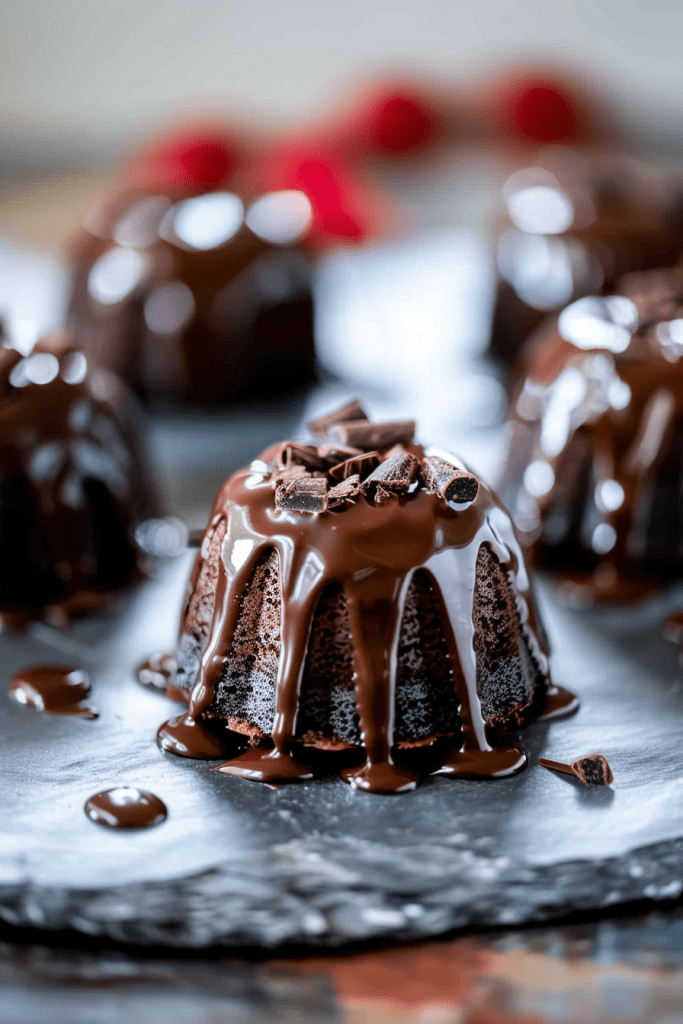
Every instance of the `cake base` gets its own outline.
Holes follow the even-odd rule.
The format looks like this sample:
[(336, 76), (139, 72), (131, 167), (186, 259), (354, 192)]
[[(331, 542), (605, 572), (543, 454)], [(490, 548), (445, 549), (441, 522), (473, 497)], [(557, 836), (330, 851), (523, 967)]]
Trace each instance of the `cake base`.
[[(0, 656), (6, 681), (22, 666), (60, 662), (88, 670), (100, 717), (94, 722), (39, 713), (0, 698), (0, 740), (3, 746), (0, 789), (0, 917), (8, 924), (79, 931), (134, 943), (189, 947), (256, 945), (270, 948), (294, 944), (336, 946), (367, 939), (403, 939), (441, 934), (455, 928), (536, 921), (636, 900), (675, 899), (683, 889), (683, 805), (681, 676), (675, 649), (660, 637), (659, 626), (675, 597), (628, 611), (598, 609), (585, 616), (559, 607), (544, 585), (541, 601), (554, 647), (554, 679), (579, 693), (583, 706), (572, 719), (534, 724), (519, 733), (530, 767), (511, 778), (483, 781), (435, 777), (413, 792), (385, 797), (352, 789), (336, 776), (273, 789), (212, 770), (224, 760), (197, 762), (162, 753), (154, 742), (158, 725), (184, 709), (135, 682), (135, 668), (150, 651), (170, 646), (191, 554), (169, 567), (165, 577), (143, 585), (117, 617), (78, 622), (67, 635), (39, 623), (25, 636), (0, 636)], [(169, 807), (166, 822), (142, 833), (111, 832), (91, 824), (82, 807), (99, 790), (122, 784), (150, 789)], [(536, 765), (541, 754), (565, 762), (595, 749), (607, 754), (616, 778), (612, 788), (592, 789)]]

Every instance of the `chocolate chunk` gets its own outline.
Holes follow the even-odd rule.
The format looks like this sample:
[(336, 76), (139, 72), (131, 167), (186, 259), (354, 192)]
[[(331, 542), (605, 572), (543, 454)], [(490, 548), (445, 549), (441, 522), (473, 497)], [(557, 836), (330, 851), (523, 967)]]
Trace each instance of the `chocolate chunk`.
[(309, 422), (308, 427), (311, 432), (314, 436), (325, 437), (329, 432), (331, 427), (339, 422), (354, 421), (367, 421), (367, 416), (358, 401), (354, 400), (328, 415)]
[(317, 446), (318, 453), (328, 466), (333, 467), (349, 459), (363, 454), (363, 450), (358, 448), (337, 444), (325, 443)]
[(415, 429), (415, 421), (376, 423), (360, 421), (345, 421), (337, 423), (329, 429), (329, 435), (331, 439), (367, 450), (388, 448), (397, 443), (409, 444), (413, 440)]
[(282, 469), (288, 469), (294, 466), (301, 466), (312, 471), (325, 469), (329, 463), (320, 455), (316, 446), (290, 442), (286, 442), (277, 454), (278, 467)]
[(282, 483), (288, 482), (295, 479), (299, 479), (310, 475), (305, 467), (301, 465), (294, 465), (281, 469), (275, 469), (272, 473), (270, 478), (272, 484), (276, 486)]
[(329, 471), (329, 475), (332, 479), (340, 481), (352, 476), (357, 475), (362, 479), (379, 464), (380, 456), (378, 452), (374, 451), (372, 452), (362, 453), (347, 459), (332, 467)]
[(279, 484), (275, 494), (275, 505), (279, 510), (313, 513), (326, 511), (328, 504), (328, 484), (326, 479), (322, 477), (301, 476)]
[(396, 496), (406, 494), (417, 475), (418, 467), (418, 461), (416, 457), (406, 451), (397, 451), (380, 464), (361, 484), (361, 492), (378, 503), (382, 503)]
[(609, 786), (613, 781), (613, 772), (604, 754), (594, 753), (574, 760), (571, 765), (574, 773), (585, 786)]
[(479, 485), (477, 478), (471, 474), (452, 465), (446, 461), (434, 456), (426, 456), (423, 462), (421, 471), (425, 486), (428, 491), (436, 494), (448, 503), (459, 504), (464, 504), (473, 502), (477, 496)]
[(334, 508), (352, 501), (360, 494), (360, 477), (356, 474), (349, 477), (329, 489), (328, 496), (328, 508)]

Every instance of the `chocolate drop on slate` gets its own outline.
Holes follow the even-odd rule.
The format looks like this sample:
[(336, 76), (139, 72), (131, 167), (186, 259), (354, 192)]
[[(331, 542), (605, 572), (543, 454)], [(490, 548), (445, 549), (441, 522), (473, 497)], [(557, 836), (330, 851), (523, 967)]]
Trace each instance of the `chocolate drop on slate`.
[(99, 714), (97, 710), (81, 703), (89, 696), (91, 688), (88, 675), (84, 671), (64, 666), (46, 665), (26, 668), (17, 672), (11, 680), (8, 692), (9, 696), (19, 703), (45, 713), (76, 716), (92, 719), (97, 718)]
[(167, 809), (164, 803), (153, 793), (133, 787), (122, 786), (98, 793), (87, 800), (84, 809), (90, 819), (99, 824), (118, 829), (136, 829), (154, 826), (165, 820), (167, 816)]

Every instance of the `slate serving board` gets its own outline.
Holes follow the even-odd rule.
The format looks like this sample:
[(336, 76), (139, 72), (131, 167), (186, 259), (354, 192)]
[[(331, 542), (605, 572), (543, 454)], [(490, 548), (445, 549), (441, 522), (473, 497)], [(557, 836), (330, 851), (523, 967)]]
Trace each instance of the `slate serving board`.
[[(513, 779), (487, 783), (433, 778), (414, 793), (392, 798), (356, 792), (335, 777), (275, 790), (213, 772), (210, 765), (163, 755), (153, 741), (158, 725), (181, 708), (134, 682), (134, 669), (150, 652), (171, 648), (191, 556), (187, 552), (131, 595), (118, 613), (78, 623), (64, 633), (38, 624), (23, 636), (0, 635), (0, 918), (11, 924), (75, 930), (131, 942), (186, 947), (301, 944), (336, 945), (371, 938), (408, 938), (441, 934), (455, 927), (529, 922), (633, 900), (677, 898), (683, 890), (683, 679), (675, 651), (660, 638), (659, 625), (666, 611), (683, 603), (683, 594), (672, 594), (647, 605), (579, 613), (560, 608), (546, 582), (540, 595), (553, 647), (553, 677), (582, 696), (582, 710), (572, 719), (528, 728), (522, 738), (531, 768)], [(309, 398), (211, 416), (156, 415), (150, 428), (153, 453), (173, 512), (200, 526), (214, 492), (225, 476), (271, 440), (292, 432), (301, 420), (348, 396), (347, 386), (331, 383)], [(450, 384), (440, 372), (438, 402), (427, 377), (412, 390), (360, 393), (375, 417), (414, 414), (427, 426), (421, 437), (450, 446), (491, 478), (502, 453), (501, 432), (473, 419), (453, 397), (469, 393), (468, 372), (484, 387), (489, 380), (466, 345), (467, 358), (459, 368), (449, 364)], [(2, 696), (14, 669), (56, 660), (91, 672), (97, 721), (40, 715)], [(142, 833), (116, 833), (89, 822), (83, 811), (84, 800), (97, 791), (126, 783), (155, 791), (169, 807), (168, 821)], [(616, 776), (612, 789), (593, 790), (536, 766), (539, 754), (566, 761), (596, 749), (608, 755)], [(460, 323), (448, 327), (463, 334), (474, 319), (462, 295)], [(466, 251), (455, 247), (455, 268), (466, 262)], [(438, 236), (439, 265), (444, 259), (444, 237)], [(401, 348), (409, 372), (411, 348)]]

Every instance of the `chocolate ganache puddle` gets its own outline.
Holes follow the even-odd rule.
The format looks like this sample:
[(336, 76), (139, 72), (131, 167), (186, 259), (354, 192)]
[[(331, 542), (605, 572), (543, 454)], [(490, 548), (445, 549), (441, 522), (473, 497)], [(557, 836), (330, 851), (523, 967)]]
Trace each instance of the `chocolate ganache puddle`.
[(76, 716), (91, 719), (97, 718), (99, 713), (96, 709), (82, 703), (90, 694), (91, 689), (88, 675), (84, 671), (63, 666), (45, 665), (25, 668), (16, 673), (10, 682), (8, 693), (16, 702), (39, 711), (52, 714)]
[(95, 823), (117, 829), (137, 829), (149, 827), (159, 824), (165, 820), (168, 812), (164, 802), (151, 792), (133, 787), (117, 787), (96, 794), (88, 799), (84, 807), (86, 815)]
[[(346, 420), (332, 417), (316, 424), (328, 442), (317, 446), (286, 443), (268, 449), (252, 466), (233, 475), (219, 492), (191, 580), (184, 620), (211, 558), (211, 588), (215, 598), (187, 713), (163, 725), (157, 738), (162, 749), (188, 757), (230, 757), (217, 771), (272, 785), (311, 778), (320, 773), (316, 758), (307, 756), (306, 745), (334, 751), (355, 744), (320, 742), (297, 733), (308, 654), (319, 605), (332, 584), (341, 590), (346, 609), (356, 711), (365, 763), (342, 769), (342, 777), (356, 788), (381, 794), (413, 790), (423, 775), (400, 747), (434, 747), (437, 739), (450, 735), (452, 744), (429, 771), (461, 778), (500, 778), (523, 769), (527, 756), (506, 736), (532, 717), (555, 717), (575, 710), (579, 703), (570, 693), (550, 684), (544, 635), (539, 629), (522, 554), (510, 519), (493, 494), (456, 460), (429, 453), (412, 443), (413, 423), (370, 424), (356, 405), (348, 408)], [(403, 628), (413, 583), (419, 573), (434, 595), (452, 699), (457, 702), (457, 725), (407, 743), (397, 736), (397, 688)], [(265, 557), (276, 555), (280, 593), (277, 666), (274, 670), (274, 715), (267, 733), (219, 703), (229, 660), (245, 641), (240, 635), (241, 609)], [(482, 629), (490, 634), (502, 604), (508, 608), (510, 634), (525, 651), (520, 663), (522, 693), (512, 707), (499, 699), (508, 682), (508, 663), (488, 667), (499, 691), (486, 693), (481, 677)], [(483, 565), (492, 567), (483, 611), (474, 607)], [(251, 749), (237, 753), (249, 737)]]

